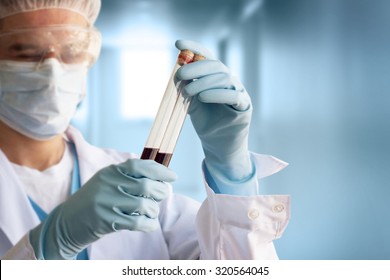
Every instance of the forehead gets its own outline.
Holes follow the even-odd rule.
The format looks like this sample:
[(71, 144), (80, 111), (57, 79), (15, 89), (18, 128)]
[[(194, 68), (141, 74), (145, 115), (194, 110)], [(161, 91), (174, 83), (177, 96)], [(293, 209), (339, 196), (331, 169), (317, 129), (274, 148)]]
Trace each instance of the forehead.
[(81, 15), (75, 12), (63, 9), (44, 9), (46, 10), (41, 10), (13, 15), (0, 20), (0, 32), (4, 32), (15, 29), (37, 27), (44, 27), (54, 25), (60, 25), (64, 24), (79, 25), (85, 27), (89, 27), (88, 21)]

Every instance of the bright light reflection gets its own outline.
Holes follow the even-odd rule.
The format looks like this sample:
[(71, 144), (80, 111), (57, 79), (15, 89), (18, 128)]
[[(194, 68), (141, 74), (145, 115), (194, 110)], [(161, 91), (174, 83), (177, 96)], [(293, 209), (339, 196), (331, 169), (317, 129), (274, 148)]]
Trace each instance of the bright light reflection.
[(121, 111), (123, 118), (130, 119), (154, 118), (163, 95), (170, 75), (170, 70), (171, 58), (169, 49), (158, 49), (158, 50), (138, 48), (128, 48), (122, 52), (122, 84)]

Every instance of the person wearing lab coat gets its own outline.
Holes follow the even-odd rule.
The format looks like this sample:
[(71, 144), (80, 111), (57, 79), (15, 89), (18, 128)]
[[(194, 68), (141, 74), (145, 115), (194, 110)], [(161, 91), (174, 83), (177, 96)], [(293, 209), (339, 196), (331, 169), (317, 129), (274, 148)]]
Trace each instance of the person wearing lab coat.
[(248, 94), (240, 82), (232, 76), (227, 68), (201, 45), (193, 41), (178, 40), (175, 46), (180, 50), (186, 49), (205, 56), (205, 60), (183, 66), (176, 74), (175, 79), (193, 81), (185, 87), (184, 94), (193, 97), (189, 113), (193, 125), (201, 141), (205, 157), (202, 167), (207, 196), (201, 204), (189, 198), (173, 193), (171, 184), (177, 177), (172, 170), (151, 160), (140, 160), (137, 155), (95, 147), (86, 142), (80, 132), (69, 123), (84, 96), (88, 68), (97, 60), (101, 42), (100, 34), (93, 26), (100, 8), (100, 0), (15, 0), (0, 0), (0, 255), (2, 259), (278, 259), (272, 240), (282, 236), (290, 217), (289, 195), (260, 195), (259, 180), (283, 169), (288, 164), (271, 156), (256, 154), (248, 151), (248, 136), (252, 105)]

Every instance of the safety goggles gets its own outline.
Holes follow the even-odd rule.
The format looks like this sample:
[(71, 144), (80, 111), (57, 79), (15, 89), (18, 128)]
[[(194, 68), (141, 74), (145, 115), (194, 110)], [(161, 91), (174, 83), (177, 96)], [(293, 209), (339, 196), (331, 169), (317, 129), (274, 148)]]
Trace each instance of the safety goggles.
[(0, 60), (7, 60), (36, 63), (37, 69), (43, 63), (46, 58), (57, 58), (65, 67), (68, 65), (81, 64), (90, 67), (95, 62), (99, 55), (101, 47), (101, 34), (97, 29), (71, 25), (56, 25), (54, 26), (42, 27), (21, 29), (17, 29), (4, 32), (0, 32)]

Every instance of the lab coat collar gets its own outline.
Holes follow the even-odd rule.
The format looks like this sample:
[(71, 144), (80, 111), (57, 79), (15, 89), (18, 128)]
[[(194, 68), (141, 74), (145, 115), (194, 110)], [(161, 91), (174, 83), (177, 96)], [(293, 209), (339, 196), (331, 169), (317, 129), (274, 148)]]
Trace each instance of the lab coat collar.
[(100, 169), (104, 167), (102, 163), (107, 161), (106, 157), (103, 151), (93, 146), (86, 142), (81, 134), (78, 130), (71, 126), (66, 130), (65, 135), (69, 141), (75, 144), (76, 152), (78, 157), (80, 170), (79, 170), (81, 186), (85, 184), (96, 172), (99, 168)]
[(0, 228), (4, 233), (12, 244), (14, 245), (31, 229), (40, 223), (39, 219), (28, 200), (28, 198), (23, 189), (19, 179), (4, 153), (0, 149), (0, 207), (3, 211), (0, 211)]
[(121, 153), (114, 150), (108, 149), (104, 149), (96, 147), (88, 143), (83, 137), (80, 131), (73, 127), (69, 126), (65, 133), (66, 138), (75, 144), (77, 155), (79, 160), (81, 185), (83, 185), (99, 170), (111, 164), (115, 164), (123, 162), (127, 159), (137, 157), (133, 154), (129, 153)]
[[(0, 149), (0, 229), (6, 235), (10, 242), (14, 245), (30, 230), (40, 223), (39, 219), (31, 205), (18, 177), (4, 153)], [(80, 175), (81, 185), (85, 184), (98, 170), (110, 164), (121, 162), (135, 155), (116, 152), (112, 150), (106, 150), (95, 147), (86, 142), (79, 131), (75, 128), (70, 126), (65, 133), (67, 139), (75, 144), (76, 149), (80, 164)]]
[[(103, 149), (93, 146), (86, 141), (85, 140), (80, 132), (74, 127), (70, 126), (65, 133), (66, 138), (75, 144), (77, 156), (79, 160), (80, 175), (81, 187), (99, 170), (111, 164), (115, 164), (120, 163), (130, 158), (136, 157), (136, 154), (126, 153), (122, 153), (109, 149)], [(120, 259), (121, 250), (114, 250), (121, 247), (120, 242), (124, 245), (123, 234), (115, 233), (108, 236), (104, 237), (90, 245), (88, 248), (88, 254), (90, 259)]]

